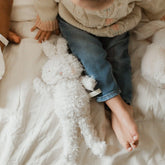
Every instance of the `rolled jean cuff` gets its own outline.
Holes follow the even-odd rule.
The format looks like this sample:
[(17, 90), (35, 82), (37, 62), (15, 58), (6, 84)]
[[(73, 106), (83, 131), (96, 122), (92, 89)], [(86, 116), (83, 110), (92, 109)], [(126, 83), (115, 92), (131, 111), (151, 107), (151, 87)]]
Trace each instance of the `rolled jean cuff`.
[(102, 96), (99, 96), (96, 98), (97, 102), (104, 102), (120, 94), (121, 92), (121, 90), (114, 90), (116, 91), (112, 91)]

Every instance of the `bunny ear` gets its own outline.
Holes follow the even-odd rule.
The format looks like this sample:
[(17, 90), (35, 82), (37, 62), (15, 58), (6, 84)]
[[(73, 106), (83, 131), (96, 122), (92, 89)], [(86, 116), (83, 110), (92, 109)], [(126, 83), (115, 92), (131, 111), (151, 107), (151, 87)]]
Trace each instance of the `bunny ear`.
[(67, 42), (64, 38), (60, 37), (59, 37), (57, 41), (57, 53), (60, 54), (66, 54), (68, 50), (67, 43)]
[(43, 42), (42, 43), (42, 47), (45, 54), (48, 58), (51, 58), (56, 55), (57, 51), (55, 46), (49, 42), (47, 41)]

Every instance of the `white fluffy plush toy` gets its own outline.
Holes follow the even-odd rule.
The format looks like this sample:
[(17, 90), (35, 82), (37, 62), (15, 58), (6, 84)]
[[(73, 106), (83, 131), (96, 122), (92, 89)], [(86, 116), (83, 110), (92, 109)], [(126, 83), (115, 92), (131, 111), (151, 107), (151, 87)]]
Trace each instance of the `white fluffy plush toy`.
[(152, 43), (148, 46), (144, 55), (142, 59), (142, 61), (141, 68), (143, 77), (152, 84), (160, 88), (165, 88), (165, 27), (160, 30), (159, 30), (153, 35), (152, 39)]
[[(72, 165), (76, 165), (77, 160), (79, 152), (79, 129), (83, 136), (87, 146), (90, 148), (95, 155), (102, 156), (106, 149), (106, 144), (104, 141), (100, 141), (99, 137), (97, 136), (92, 123), (91, 124), (90, 109), (90, 97), (86, 89), (92, 91), (96, 84), (95, 80), (87, 76), (83, 77), (81, 76), (83, 68), (79, 61), (72, 55), (67, 53), (67, 43), (62, 37), (57, 40), (56, 46), (49, 42), (45, 42), (42, 44), (43, 48), (45, 54), (49, 59), (45, 64), (42, 69), (42, 80), (37, 77), (34, 81), (34, 86), (35, 90), (41, 94), (48, 92), (52, 94), (53, 98), (55, 112), (60, 120), (62, 127), (63, 131), (64, 151), (64, 157), (61, 158), (62, 162), (60, 164)], [(100, 91), (95, 91), (91, 94), (94, 95)]]

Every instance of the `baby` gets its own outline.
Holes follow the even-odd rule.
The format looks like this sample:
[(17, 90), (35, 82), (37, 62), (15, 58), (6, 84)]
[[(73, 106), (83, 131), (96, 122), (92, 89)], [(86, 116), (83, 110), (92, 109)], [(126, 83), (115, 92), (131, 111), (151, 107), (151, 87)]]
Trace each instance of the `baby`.
[(131, 73), (130, 58), (128, 52), (129, 31), (137, 25), (141, 19), (141, 9), (135, 5), (135, 1), (111, 0), (35, 0), (35, 5), (38, 15), (36, 23), (32, 30), (39, 29), (39, 30), (35, 38), (40, 42), (48, 39), (54, 30), (56, 34), (59, 34), (59, 28), (63, 37), (68, 41), (68, 45), (73, 54), (80, 60), (84, 67), (87, 74), (97, 80), (97, 84), (96, 88), (100, 88), (102, 92), (96, 98), (98, 102), (104, 102), (107, 107), (111, 110), (111, 121), (112, 127), (119, 141), (124, 148), (131, 151), (138, 146), (139, 136), (136, 124), (133, 119), (133, 111), (131, 106), (132, 92)]

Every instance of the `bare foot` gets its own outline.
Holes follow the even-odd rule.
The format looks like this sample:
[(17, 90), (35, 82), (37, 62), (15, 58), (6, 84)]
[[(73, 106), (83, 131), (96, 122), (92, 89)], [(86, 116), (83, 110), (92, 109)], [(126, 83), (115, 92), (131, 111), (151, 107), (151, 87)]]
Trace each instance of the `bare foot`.
[(131, 151), (135, 148), (137, 147), (138, 143), (139, 137), (136, 124), (134, 121), (133, 116), (133, 112), (132, 107), (128, 105), (124, 102), (120, 96), (117, 96), (107, 101), (106, 102), (106, 103), (112, 111), (111, 116), (112, 127), (120, 143), (123, 147), (129, 151)]

